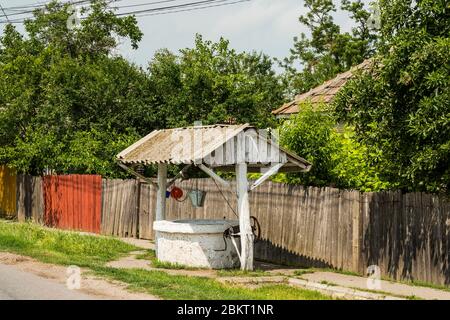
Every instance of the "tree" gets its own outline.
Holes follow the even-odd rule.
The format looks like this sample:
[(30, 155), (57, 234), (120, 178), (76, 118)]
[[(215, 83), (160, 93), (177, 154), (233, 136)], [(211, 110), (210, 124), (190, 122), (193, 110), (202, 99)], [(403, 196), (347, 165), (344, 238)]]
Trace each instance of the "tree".
[[(350, 32), (341, 32), (340, 26), (335, 23), (332, 15), (337, 9), (332, 0), (305, 0), (305, 7), (309, 11), (298, 20), (309, 29), (310, 35), (303, 33), (298, 37), (294, 38), (294, 46), (291, 50), (291, 55), (280, 64), (285, 68), (285, 81), (288, 86), (288, 93), (291, 95), (305, 92), (355, 65), (372, 56), (377, 37), (376, 32), (369, 28), (368, 21), (370, 14), (361, 0), (354, 1), (342, 0), (340, 9), (349, 13), (356, 26)], [(300, 65), (300, 72), (295, 66)]]
[(46, 167), (60, 173), (98, 173), (108, 176), (121, 175), (113, 156), (134, 140), (157, 124), (148, 106), (150, 94), (147, 90), (148, 77), (145, 72), (118, 56), (112, 55), (117, 36), (128, 37), (135, 46), (141, 35), (134, 18), (117, 18), (109, 8), (106, 1), (94, 0), (86, 10), (87, 17), (78, 28), (72, 30), (67, 28), (67, 19), (70, 14), (68, 5), (55, 2), (50, 3), (44, 11), (36, 11), (33, 18), (25, 23), (26, 36), (22, 36), (12, 25), (7, 25), (0, 42), (0, 161), (27, 173), (40, 174)]
[(381, 34), (378, 61), (371, 73), (362, 74), (350, 83), (340, 92), (336, 101), (336, 110), (341, 119), (354, 123), (358, 139), (366, 145), (385, 178), (406, 190), (433, 191), (449, 191), (450, 179), (450, 91), (450, 26), (448, 22), (449, 8), (445, 1), (439, 1), (381, 0), (380, 4), (381, 12)]
[(377, 191), (389, 189), (395, 186), (380, 177), (378, 172), (371, 162), (367, 154), (367, 148), (355, 139), (354, 129), (348, 126), (341, 128), (336, 127), (336, 118), (331, 111), (324, 106), (316, 107), (306, 104), (302, 106), (302, 112), (293, 118), (285, 121), (280, 128), (280, 134), (281, 144), (287, 148), (301, 155), (313, 164), (311, 171), (307, 173), (282, 175), (278, 175), (275, 180), (281, 182), (317, 186), (331, 186), (348, 189), (353, 189), (363, 191)]
[(274, 120), (271, 114), (272, 107), (281, 103), (283, 96), (283, 87), (272, 68), (272, 62), (270, 58), (260, 53), (238, 53), (229, 47), (229, 42), (223, 39), (216, 43), (203, 40), (201, 36), (197, 35), (194, 48), (181, 49), (178, 55), (172, 53), (167, 50), (162, 50), (157, 53), (149, 66), (150, 79), (151, 85), (150, 91), (155, 92), (153, 104), (158, 110), (160, 119), (165, 119), (164, 126), (171, 127), (192, 125), (194, 121), (201, 120), (205, 124), (226, 123), (230, 121), (241, 123), (250, 123), (259, 127), (266, 127), (272, 125)]
[(336, 160), (333, 156), (339, 149), (338, 143), (334, 134), (334, 130), (335, 120), (331, 114), (327, 112), (321, 112), (314, 110), (312, 106), (305, 104), (300, 113), (293, 118), (285, 121), (280, 127), (280, 143), (288, 149), (297, 153), (313, 164), (311, 171), (307, 173), (289, 175), (285, 178), (289, 183), (293, 183), (305, 185), (322, 186), (334, 184), (336, 180), (332, 171), (336, 164)]
[[(137, 24), (135, 16), (117, 17), (113, 9), (108, 6), (110, 1), (104, 0), (98, 0), (82, 1), (80, 11), (85, 17), (79, 21), (79, 25), (74, 25), (70, 28), (69, 26), (74, 13), (74, 9), (70, 2), (59, 2), (55, 0), (46, 5), (45, 10), (38, 9), (34, 11), (34, 17), (25, 21), (25, 29), (31, 40), (34, 45), (41, 48), (48, 47), (56, 48), (72, 57), (91, 57), (108, 55), (117, 47), (119, 38), (125, 38), (129, 39), (133, 48), (137, 50), (139, 41), (142, 39), (143, 34)], [(88, 3), (83, 6), (83, 2)]]

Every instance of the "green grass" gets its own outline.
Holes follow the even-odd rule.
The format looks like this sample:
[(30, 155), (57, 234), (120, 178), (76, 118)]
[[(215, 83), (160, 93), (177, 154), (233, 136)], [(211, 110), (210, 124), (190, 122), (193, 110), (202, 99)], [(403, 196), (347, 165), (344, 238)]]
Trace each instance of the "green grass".
[(95, 272), (99, 275), (130, 284), (129, 288), (133, 290), (142, 291), (158, 296), (165, 299), (209, 300), (215, 299), (220, 300), (239, 300), (243, 299), (256, 300), (318, 300), (330, 299), (329, 297), (314, 291), (305, 290), (284, 285), (269, 285), (254, 289), (237, 286), (225, 285), (213, 279), (201, 277), (176, 276), (170, 275), (162, 271), (150, 271), (134, 269), (96, 268)]
[(317, 272), (330, 272), (345, 275), (353, 276), (357, 276), (361, 277), (361, 275), (357, 274), (357, 273), (344, 270), (335, 269), (327, 268), (305, 268), (303, 269), (299, 269), (294, 271), (294, 275), (300, 277), (306, 274), (311, 274)]
[(80, 267), (86, 267), (101, 266), (110, 261), (115, 260), (138, 248), (113, 238), (84, 235), (73, 232), (61, 231), (42, 227), (28, 223), (17, 223), (4, 221), (0, 220), (0, 251), (6, 251), (28, 256), (35, 258), (43, 262), (64, 265), (76, 265)]
[(315, 272), (315, 270), (313, 269), (298, 269), (300, 270), (295, 270), (294, 273), (295, 276), (299, 276), (300, 277), (306, 274), (310, 274)]
[(140, 254), (136, 256), (136, 259), (147, 260), (151, 262), (152, 267), (160, 269), (165, 269), (184, 270), (202, 270), (202, 268), (199, 268), (187, 266), (182, 264), (159, 261), (156, 257), (156, 254), (154, 250), (148, 250), (144, 253)]
[(156, 259), (156, 254), (154, 250), (146, 250), (146, 252), (141, 254), (136, 255), (135, 258), (138, 259), (143, 260), (147, 260), (152, 261)]
[(203, 268), (192, 267), (177, 263), (175, 263), (160, 261), (156, 259), (155, 259), (151, 261), (151, 265), (155, 268), (162, 269), (184, 270), (192, 270), (190, 271), (197, 270), (202, 270)]
[[(329, 299), (329, 297), (318, 292), (291, 287), (287, 285), (268, 285), (254, 289), (223, 284), (213, 279), (201, 277), (178, 276), (170, 275), (163, 271), (151, 271), (136, 269), (118, 269), (105, 266), (107, 262), (117, 259), (140, 249), (113, 238), (78, 234), (74, 232), (60, 231), (27, 223), (17, 223), (0, 220), (0, 251), (11, 252), (32, 257), (43, 262), (62, 265), (74, 265), (90, 269), (94, 274), (127, 283), (130, 289), (149, 293), (165, 299), (217, 299), (221, 300), (236, 299), (250, 299), (254, 300), (271, 299), (295, 300), (300, 299), (310, 300)], [(137, 258), (157, 261), (153, 251), (149, 250)]]
[(217, 273), (219, 277), (257, 277), (266, 276), (270, 276), (273, 275), (266, 272), (267, 271), (259, 270), (249, 271), (243, 270), (239, 270), (232, 269), (228, 270), (218, 270)]

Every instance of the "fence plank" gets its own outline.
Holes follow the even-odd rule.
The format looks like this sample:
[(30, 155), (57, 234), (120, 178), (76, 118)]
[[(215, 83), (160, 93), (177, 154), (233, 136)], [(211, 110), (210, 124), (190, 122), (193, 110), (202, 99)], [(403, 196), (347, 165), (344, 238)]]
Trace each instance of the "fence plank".
[(34, 177), (27, 175), (18, 175), (17, 178), (17, 211), (18, 221), (23, 222), (29, 220), (39, 224), (43, 224), (44, 205), (42, 183), (42, 177)]
[(12, 218), (16, 217), (17, 211), (16, 205), (17, 199), (16, 200), (17, 193), (16, 189), (17, 179), (15, 171), (5, 166), (0, 166), (0, 217)]
[[(137, 186), (138, 182), (135, 180), (103, 180), (103, 199), (104, 199), (102, 207), (102, 234), (123, 237), (137, 237), (139, 232), (138, 221), (139, 220)], [(142, 221), (144, 224), (145, 220)]]

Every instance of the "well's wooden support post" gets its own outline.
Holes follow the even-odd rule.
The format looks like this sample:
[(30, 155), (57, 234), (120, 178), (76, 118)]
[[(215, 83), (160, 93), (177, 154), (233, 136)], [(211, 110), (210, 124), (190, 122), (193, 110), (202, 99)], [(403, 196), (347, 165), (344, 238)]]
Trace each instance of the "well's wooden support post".
[(237, 192), (238, 196), (238, 207), (241, 242), (241, 270), (253, 270), (254, 250), (254, 237), (251, 226), (248, 189), (247, 170), (247, 163), (238, 163), (236, 166)]
[(165, 217), (166, 200), (167, 178), (167, 164), (163, 163), (159, 163), (158, 166), (158, 186), (156, 206), (156, 213), (155, 220), (157, 221), (161, 220), (165, 220), (166, 216)]
[[(156, 209), (155, 220), (158, 221), (166, 219), (165, 211), (166, 207), (166, 201), (167, 179), (167, 164), (163, 163), (158, 163), (158, 186), (156, 204)], [(158, 253), (158, 232), (156, 232), (155, 237), (155, 249), (157, 255)]]

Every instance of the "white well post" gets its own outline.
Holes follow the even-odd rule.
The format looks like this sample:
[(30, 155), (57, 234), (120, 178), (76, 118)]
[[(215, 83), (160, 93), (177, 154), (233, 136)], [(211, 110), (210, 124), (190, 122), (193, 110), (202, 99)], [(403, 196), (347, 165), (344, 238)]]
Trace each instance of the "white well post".
[(236, 166), (237, 192), (238, 198), (238, 209), (240, 230), (241, 246), (241, 270), (253, 270), (254, 250), (254, 237), (251, 226), (248, 188), (247, 171), (247, 163), (238, 163)]
[(158, 166), (158, 186), (156, 206), (156, 221), (165, 220), (166, 216), (165, 214), (166, 204), (167, 177), (167, 164), (165, 163), (159, 163)]

